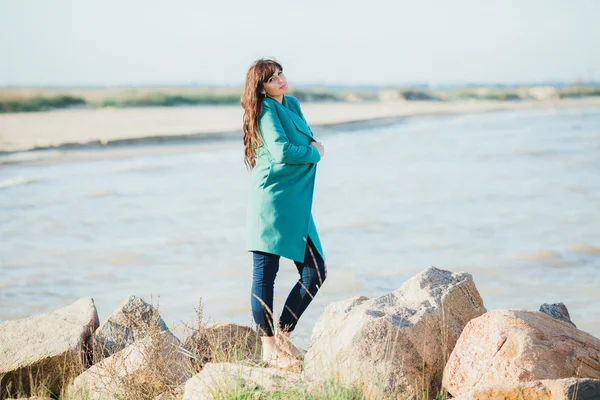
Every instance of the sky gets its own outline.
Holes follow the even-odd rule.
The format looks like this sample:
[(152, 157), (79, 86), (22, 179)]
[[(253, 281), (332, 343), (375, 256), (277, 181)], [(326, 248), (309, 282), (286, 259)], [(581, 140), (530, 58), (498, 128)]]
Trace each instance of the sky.
[(233, 0), (0, 0), (0, 86), (42, 85), (46, 86), (168, 84), (242, 85), (249, 65), (258, 58), (274, 58), (281, 62), (290, 83), (306, 84), (395, 85), (418, 82), (432, 84), (491, 83), (516, 83), (553, 81), (600, 80), (600, 1), (594, 0), (413, 0), (300, 0), (293, 1)]

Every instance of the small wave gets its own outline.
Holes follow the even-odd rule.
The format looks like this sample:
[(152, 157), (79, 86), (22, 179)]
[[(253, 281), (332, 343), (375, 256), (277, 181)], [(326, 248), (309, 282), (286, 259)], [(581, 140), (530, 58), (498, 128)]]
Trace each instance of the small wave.
[(19, 177), (12, 178), (4, 181), (0, 181), (0, 188), (6, 188), (16, 186), (20, 186), (29, 184), (37, 182), (37, 179), (24, 177), (22, 176), (17, 176)]
[(98, 190), (100, 191), (89, 192), (87, 196), (91, 198), (99, 198), (113, 196), (118, 194), (115, 192), (110, 191), (106, 190)]
[(37, 152), (28, 151), (12, 153), (7, 153), (3, 154), (0, 150), (0, 164), (15, 164), (29, 162), (40, 162), (47, 161), (59, 158), (62, 152), (51, 150), (46, 150), (44, 151), (35, 151)]
[(575, 245), (570, 248), (571, 251), (574, 252), (590, 254), (600, 255), (600, 248), (587, 244), (581, 244), (579, 245)]
[(130, 165), (132, 166), (128, 166), (122, 167), (117, 169), (116, 172), (122, 173), (133, 172), (141, 172), (158, 171), (169, 170), (170, 168), (169, 166), (163, 165)]
[(536, 252), (528, 254), (522, 257), (524, 260), (531, 261), (542, 261), (540, 262), (556, 261), (560, 259), (561, 257), (557, 252), (553, 251), (538, 251), (540, 252)]
[(523, 148), (519, 148), (514, 150), (514, 153), (518, 155), (529, 156), (539, 157), (552, 156), (561, 155), (567, 153), (563, 150), (538, 150)]
[(572, 245), (568, 250), (557, 251), (549, 250), (536, 252), (523, 255), (520, 259), (530, 262), (553, 267), (570, 267), (585, 268), (591, 266), (594, 268), (598, 265), (600, 252), (600, 248), (587, 244)]

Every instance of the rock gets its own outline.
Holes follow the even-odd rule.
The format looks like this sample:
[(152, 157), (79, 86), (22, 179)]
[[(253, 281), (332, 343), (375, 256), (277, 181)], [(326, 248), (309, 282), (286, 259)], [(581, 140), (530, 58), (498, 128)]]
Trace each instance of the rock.
[(568, 378), (570, 379), (548, 380), (542, 381), (552, 392), (555, 397), (551, 400), (596, 400), (600, 399), (600, 380), (596, 379), (588, 379)]
[(197, 330), (189, 337), (185, 341), (185, 347), (193, 353), (197, 364), (201, 365), (212, 362), (232, 362), (248, 360), (258, 361), (261, 357), (261, 345), (260, 340), (256, 332), (251, 327), (229, 323), (214, 323), (208, 325), (204, 328)]
[(596, 400), (600, 399), (600, 380), (569, 378), (571, 379), (549, 380), (540, 380), (520, 383), (512, 386), (499, 386), (479, 388), (454, 398), (456, 400), (565, 400)]
[(155, 308), (137, 296), (131, 295), (122, 302), (119, 307), (96, 331), (94, 335), (94, 345), (96, 361), (115, 353), (121, 350), (152, 332), (163, 331), (169, 330), (166, 325)]
[(468, 322), (450, 357), (444, 371), (443, 385), (454, 397), (481, 387), (490, 387), (499, 385), (512, 386), (525, 382), (546, 379), (558, 379), (574, 377), (600, 379), (600, 340), (563, 322), (537, 311), (509, 310), (497, 309)]
[(380, 397), (396, 395), (411, 396), (420, 395), (424, 389), (435, 395), (440, 389), (443, 367), (466, 323), (486, 311), (470, 274), (450, 272), (431, 267), (407, 281), (398, 290), (378, 298), (370, 300), (361, 296), (329, 305), (314, 327), (308, 352), (305, 357), (305, 374), (308, 381), (322, 381), (333, 378), (346, 386), (363, 387), (366, 395)]
[(540, 311), (554, 318), (568, 323), (576, 327), (576, 325), (571, 321), (569, 313), (567, 307), (562, 303), (558, 303), (550, 304), (546, 303), (542, 304), (539, 311)]
[(255, 368), (239, 364), (227, 363), (208, 363), (201, 372), (195, 375), (186, 382), (183, 400), (202, 400), (227, 398), (233, 394), (248, 391), (271, 393), (281, 389), (287, 390), (300, 383), (299, 374), (272, 368)]
[(98, 326), (98, 315), (92, 298), (81, 298), (72, 304), (52, 312), (22, 319), (6, 321), (0, 324), (0, 385), (0, 398), (16, 393), (29, 394), (31, 388), (43, 387), (55, 393), (59, 393), (63, 383), (80, 373), (88, 364), (92, 333)]
[(74, 398), (85, 398), (89, 400), (131, 398), (154, 398), (169, 388), (185, 382), (192, 374), (188, 355), (183, 349), (182, 343), (169, 330), (158, 334), (147, 336), (122, 350), (99, 362), (77, 377), (69, 388), (68, 395)]

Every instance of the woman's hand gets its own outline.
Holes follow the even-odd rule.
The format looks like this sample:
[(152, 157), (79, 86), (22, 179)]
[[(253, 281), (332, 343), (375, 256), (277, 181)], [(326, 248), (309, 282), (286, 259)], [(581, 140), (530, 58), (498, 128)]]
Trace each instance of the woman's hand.
[(324, 147), (322, 143), (320, 142), (316, 142), (314, 141), (310, 143), (310, 145), (315, 147), (318, 151), (321, 158), (324, 156)]

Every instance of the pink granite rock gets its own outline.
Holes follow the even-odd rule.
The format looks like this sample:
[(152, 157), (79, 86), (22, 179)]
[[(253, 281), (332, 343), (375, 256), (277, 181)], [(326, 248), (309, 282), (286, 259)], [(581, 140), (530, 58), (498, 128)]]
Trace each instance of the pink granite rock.
[(488, 387), (498, 385), (507, 385), (544, 379), (557, 379), (574, 377), (600, 379), (600, 339), (580, 330), (565, 322), (557, 320), (543, 313), (535, 311), (497, 309), (469, 321), (457, 342), (444, 370), (443, 385), (455, 397), (480, 387)]

